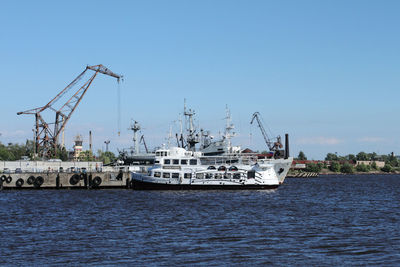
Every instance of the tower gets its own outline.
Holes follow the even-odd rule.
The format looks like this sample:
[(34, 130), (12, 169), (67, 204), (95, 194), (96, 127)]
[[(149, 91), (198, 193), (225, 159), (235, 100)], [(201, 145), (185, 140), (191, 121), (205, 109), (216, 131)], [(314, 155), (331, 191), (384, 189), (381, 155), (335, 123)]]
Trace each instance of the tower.
[(78, 134), (75, 138), (74, 141), (75, 145), (74, 143), (74, 160), (78, 160), (80, 155), (82, 151), (83, 145), (82, 147), (83, 141), (82, 136)]

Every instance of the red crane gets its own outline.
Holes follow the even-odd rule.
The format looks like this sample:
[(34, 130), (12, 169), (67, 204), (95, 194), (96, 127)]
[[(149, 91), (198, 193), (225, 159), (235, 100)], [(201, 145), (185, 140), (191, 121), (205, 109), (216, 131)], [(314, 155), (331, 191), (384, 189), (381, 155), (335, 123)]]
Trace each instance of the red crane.
[[(17, 115), (26, 114), (30, 114), (35, 115), (35, 144), (36, 152), (40, 157), (51, 158), (56, 155), (58, 146), (58, 139), (61, 133), (64, 129), (68, 121), (92, 83), (97, 74), (100, 73), (116, 78), (118, 82), (124, 77), (114, 73), (104, 66), (100, 64), (101, 65), (87, 66), (83, 72), (79, 75), (66, 87), (49, 102), (44, 106), (17, 113)], [(59, 100), (77, 84), (88, 70), (94, 71), (94, 73), (59, 109), (54, 107), (55, 103)], [(41, 113), (46, 110), (50, 110), (55, 112), (55, 122), (51, 123), (47, 123), (43, 118)], [(54, 125), (55, 128), (51, 129), (50, 125)]]

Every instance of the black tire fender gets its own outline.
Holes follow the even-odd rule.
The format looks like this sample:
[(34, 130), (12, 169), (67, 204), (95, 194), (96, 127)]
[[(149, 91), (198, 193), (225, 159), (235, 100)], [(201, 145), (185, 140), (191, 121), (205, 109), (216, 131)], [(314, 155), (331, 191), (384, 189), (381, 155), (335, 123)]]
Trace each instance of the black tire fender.
[(16, 187), (20, 188), (20, 186), (21, 188), (24, 183), (24, 180), (21, 178), (19, 178), (16, 182)]
[(44, 182), (44, 178), (42, 176), (38, 176), (38, 178), (37, 176), (34, 182), (34, 186), (37, 188), (39, 188)]
[(102, 182), (102, 179), (98, 176), (97, 176), (93, 179), (92, 184), (94, 187), (98, 187)]
[(71, 185), (75, 185), (79, 183), (80, 179), (80, 175), (79, 174), (75, 174), (70, 178), (69, 182)]
[(35, 177), (34, 176), (30, 176), (27, 180), (27, 184), (32, 185), (35, 181)]
[(8, 184), (11, 183), (12, 179), (11, 175), (10, 177), (9, 175), (6, 179), (6, 183)]

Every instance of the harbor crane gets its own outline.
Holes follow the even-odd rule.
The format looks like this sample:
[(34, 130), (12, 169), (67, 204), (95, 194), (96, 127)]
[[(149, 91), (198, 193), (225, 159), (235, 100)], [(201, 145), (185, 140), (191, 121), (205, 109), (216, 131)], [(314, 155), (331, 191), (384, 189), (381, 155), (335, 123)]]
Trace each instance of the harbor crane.
[(267, 146), (271, 152), (274, 152), (274, 154), (279, 153), (279, 148), (282, 148), (283, 146), (281, 142), (281, 137), (279, 136), (278, 135), (277, 140), (278, 141), (274, 142), (269, 138), (263, 125), (262, 122), (261, 118), (261, 114), (259, 112), (255, 112), (252, 116), (252, 120), (251, 120), (250, 124), (253, 124), (254, 120), (256, 120), (260, 129), (266, 144), (267, 144)]
[(144, 138), (144, 135), (142, 135), (140, 139), (139, 143), (143, 142), (146, 153), (149, 153), (149, 151)]
[[(72, 114), (80, 103), (83, 97), (91, 85), (98, 73), (104, 74), (116, 78), (119, 83), (123, 78), (123, 76), (116, 74), (104, 66), (100, 64), (99, 65), (89, 66), (68, 85), (49, 102), (44, 106), (17, 113), (17, 115), (26, 114), (35, 115), (35, 142), (36, 152), (40, 157), (49, 158), (56, 156), (58, 147), (58, 140)], [(88, 70), (94, 71), (94, 73), (65, 103), (61, 105), (61, 108), (56, 108), (55, 104), (80, 81)], [(55, 121), (51, 123), (46, 122), (41, 113), (47, 110), (55, 111)], [(55, 125), (52, 130), (51, 125)]]

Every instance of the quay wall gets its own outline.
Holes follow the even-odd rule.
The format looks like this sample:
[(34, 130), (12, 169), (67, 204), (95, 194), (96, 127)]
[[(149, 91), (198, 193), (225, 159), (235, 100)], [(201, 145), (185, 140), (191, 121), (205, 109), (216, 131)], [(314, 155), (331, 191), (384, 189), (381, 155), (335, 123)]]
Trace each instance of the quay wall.
[(40, 173), (36, 172), (14, 173), (5, 174), (5, 173), (0, 174), (0, 190), (13, 189), (91, 189), (114, 188), (130, 188), (130, 172), (97, 172), (77, 173), (67, 172), (69, 173), (51, 172), (44, 172)]

